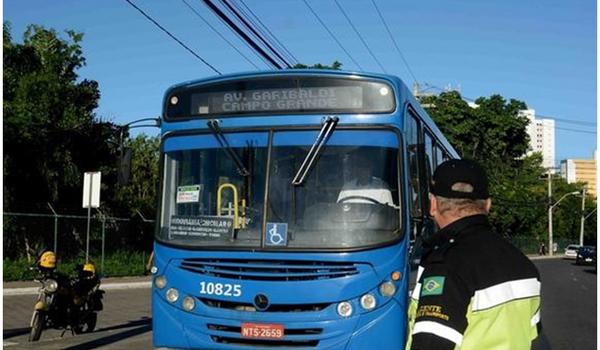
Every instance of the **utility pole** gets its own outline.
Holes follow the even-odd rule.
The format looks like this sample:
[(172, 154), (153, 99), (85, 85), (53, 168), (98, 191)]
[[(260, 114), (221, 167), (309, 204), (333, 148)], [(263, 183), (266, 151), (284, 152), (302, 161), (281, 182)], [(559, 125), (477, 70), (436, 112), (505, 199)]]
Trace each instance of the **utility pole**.
[(549, 168), (548, 171), (547, 175), (548, 181), (548, 242), (549, 256), (553, 256), (553, 235), (552, 212), (552, 186), (551, 171)]
[(585, 207), (586, 193), (586, 187), (584, 186), (582, 193), (582, 200), (581, 215), (580, 234), (579, 245), (583, 247), (584, 233), (584, 223), (585, 219), (584, 214)]

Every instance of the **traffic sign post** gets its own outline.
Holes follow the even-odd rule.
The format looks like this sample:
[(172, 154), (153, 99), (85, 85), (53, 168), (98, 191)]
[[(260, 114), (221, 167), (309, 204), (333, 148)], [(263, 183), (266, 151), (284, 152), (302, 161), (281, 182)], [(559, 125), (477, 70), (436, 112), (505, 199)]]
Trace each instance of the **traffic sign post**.
[(90, 229), (91, 212), (91, 208), (98, 208), (100, 203), (100, 192), (101, 176), (101, 172), (87, 172), (84, 174), (83, 189), (83, 208), (88, 208), (87, 222), (86, 245), (86, 263), (90, 262), (89, 261), (89, 251)]

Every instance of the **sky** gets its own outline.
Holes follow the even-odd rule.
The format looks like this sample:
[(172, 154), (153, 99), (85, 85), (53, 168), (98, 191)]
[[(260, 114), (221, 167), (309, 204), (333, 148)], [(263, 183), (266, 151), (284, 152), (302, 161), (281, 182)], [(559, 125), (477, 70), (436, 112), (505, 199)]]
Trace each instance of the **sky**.
[[(571, 158), (591, 158), (596, 145), (596, 126), (570, 123), (561, 120), (597, 123), (596, 0), (514, 0), (492, 1), (471, 0), (453, 1), (441, 0), (419, 1), (374, 0), (381, 11), (398, 45), (417, 81), (435, 86), (459, 88), (464, 97), (474, 98), (496, 94), (523, 101), (539, 115), (556, 118), (556, 161)], [(88, 64), (79, 71), (80, 78), (96, 80), (99, 84), (101, 95), (97, 116), (122, 124), (140, 118), (160, 116), (163, 93), (170, 85), (214, 75), (213, 71), (152, 24), (124, 0), (93, 1), (89, 0), (3, 0), (4, 20), (11, 22), (13, 40), (20, 41), (28, 24), (40, 24), (60, 31), (73, 30), (84, 33), (82, 46)], [(257, 70), (209, 28), (183, 1), (188, 3), (262, 70), (268, 68), (199, 0), (131, 0), (223, 74)], [(307, 64), (341, 62), (346, 70), (360, 70), (319, 23), (302, 0), (242, 0), (299, 61)], [(386, 71), (403, 79), (411, 87), (415, 81), (393, 45), (376, 11), (371, 0), (338, 0)], [(382, 72), (380, 68), (345, 19), (333, 0), (307, 0), (354, 59), (365, 71)], [(154, 134), (158, 131), (147, 129), (147, 133)], [(583, 130), (587, 133), (563, 129)]]

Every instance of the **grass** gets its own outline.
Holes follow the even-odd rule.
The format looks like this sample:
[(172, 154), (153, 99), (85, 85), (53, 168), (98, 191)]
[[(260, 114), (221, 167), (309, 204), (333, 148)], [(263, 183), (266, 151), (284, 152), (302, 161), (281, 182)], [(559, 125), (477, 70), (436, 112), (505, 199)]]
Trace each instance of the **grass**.
[[(137, 276), (143, 275), (148, 254), (143, 252), (120, 251), (105, 256), (104, 265), (104, 272), (101, 271), (101, 257), (94, 257), (93, 261), (96, 265), (96, 269), (105, 277)], [(18, 281), (31, 280), (36, 276), (36, 272), (28, 269), (32, 264), (28, 262), (25, 257), (17, 259), (3, 259), (3, 275), (4, 281)], [(74, 260), (59, 260), (57, 270), (72, 276), (76, 264), (84, 263), (84, 259)]]

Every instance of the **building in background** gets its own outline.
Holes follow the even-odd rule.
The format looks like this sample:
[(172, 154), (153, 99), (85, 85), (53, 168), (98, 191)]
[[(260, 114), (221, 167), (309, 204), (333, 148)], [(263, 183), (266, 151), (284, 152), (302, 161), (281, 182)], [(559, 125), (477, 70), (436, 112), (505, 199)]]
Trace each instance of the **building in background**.
[(530, 138), (530, 151), (527, 153), (528, 155), (534, 152), (539, 152), (542, 154), (543, 158), (542, 166), (549, 169), (553, 173), (556, 166), (555, 161), (555, 122), (553, 119), (545, 118), (535, 118), (535, 109), (519, 110), (519, 116), (526, 117), (529, 121), (527, 128), (527, 132)]
[(593, 159), (568, 159), (561, 161), (561, 176), (566, 179), (568, 183), (581, 182), (587, 183), (587, 192), (597, 198), (596, 176), (597, 172), (596, 167), (596, 152), (594, 152)]

